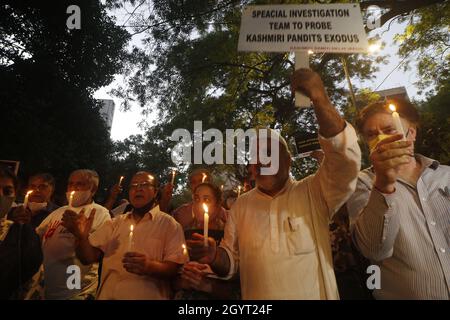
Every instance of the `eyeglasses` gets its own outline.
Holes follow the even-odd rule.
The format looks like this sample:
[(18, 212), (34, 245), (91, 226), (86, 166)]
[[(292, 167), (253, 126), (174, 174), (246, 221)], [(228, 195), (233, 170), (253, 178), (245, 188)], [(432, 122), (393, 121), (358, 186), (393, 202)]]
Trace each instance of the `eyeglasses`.
[(143, 188), (155, 188), (157, 187), (153, 184), (149, 182), (144, 182), (142, 183), (136, 183), (130, 184), (129, 189), (131, 190), (135, 190)]

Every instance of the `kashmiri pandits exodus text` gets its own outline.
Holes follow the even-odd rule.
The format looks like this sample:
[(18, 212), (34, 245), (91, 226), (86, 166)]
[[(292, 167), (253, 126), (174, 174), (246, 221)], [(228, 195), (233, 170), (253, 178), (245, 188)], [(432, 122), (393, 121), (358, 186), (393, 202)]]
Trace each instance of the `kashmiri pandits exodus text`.
[(271, 10), (253, 10), (252, 14), (252, 18), (298, 18), (302, 17), (305, 18), (312, 18), (319, 17), (317, 18), (332, 17), (350, 17), (349, 9), (303, 9), (281, 10), (273, 9)]

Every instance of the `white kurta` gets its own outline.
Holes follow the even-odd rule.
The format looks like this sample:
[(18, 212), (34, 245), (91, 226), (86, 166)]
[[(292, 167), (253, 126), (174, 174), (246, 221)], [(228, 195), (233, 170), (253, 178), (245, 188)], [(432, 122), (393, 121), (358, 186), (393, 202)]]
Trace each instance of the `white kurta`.
[(266, 195), (256, 188), (238, 198), (231, 211), (230, 216), (225, 228), (225, 235), (221, 245), (227, 252), (231, 262), (230, 276), (240, 270), (242, 299), (339, 299), (333, 267), (329, 233), (329, 221), (333, 214), (341, 207), (354, 191), (358, 172), (360, 168), (360, 151), (354, 129), (347, 123), (345, 130), (334, 137), (327, 139), (320, 137), (320, 142), (325, 155), (324, 161), (316, 174), (299, 181), (288, 180), (282, 190), (273, 197)]

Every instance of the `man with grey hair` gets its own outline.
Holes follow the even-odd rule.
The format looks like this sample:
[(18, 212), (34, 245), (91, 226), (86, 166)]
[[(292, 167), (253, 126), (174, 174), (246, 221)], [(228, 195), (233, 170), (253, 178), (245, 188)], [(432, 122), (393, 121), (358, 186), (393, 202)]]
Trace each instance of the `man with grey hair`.
[(45, 291), (45, 299), (57, 300), (93, 298), (97, 289), (98, 277), (97, 273), (98, 264), (83, 265), (76, 256), (76, 239), (62, 224), (63, 213), (70, 212), (88, 217), (95, 212), (93, 224), (90, 232), (94, 232), (107, 221), (111, 219), (107, 209), (95, 203), (93, 199), (99, 185), (99, 176), (95, 171), (86, 169), (74, 170), (69, 177), (66, 196), (69, 204), (54, 211), (37, 227), (36, 232), (41, 237), (42, 243)]
[[(239, 270), (243, 299), (339, 299), (338, 291), (334, 273), (329, 234), (329, 220), (351, 195), (355, 188), (357, 175), (360, 167), (360, 152), (355, 132), (349, 123), (345, 122), (330, 102), (320, 77), (308, 68), (295, 71), (292, 81), (292, 88), (305, 94), (312, 100), (319, 125), (320, 143), (325, 154), (324, 159), (318, 172), (300, 181), (295, 181), (289, 177), (291, 159), (286, 143), (281, 137), (272, 135), (269, 141), (274, 143), (264, 143), (264, 137), (258, 139), (258, 154), (256, 163), (251, 163), (249, 168), (256, 180), (256, 188), (240, 196), (232, 208), (226, 225), (224, 238), (218, 248), (212, 238), (208, 239), (208, 246), (203, 245), (203, 235), (194, 234), (195, 240), (187, 242), (191, 250), (190, 258), (210, 265), (213, 271), (220, 275), (231, 277)], [(270, 155), (278, 163), (274, 165), (276, 173), (269, 172), (273, 163), (265, 161), (262, 155)]]

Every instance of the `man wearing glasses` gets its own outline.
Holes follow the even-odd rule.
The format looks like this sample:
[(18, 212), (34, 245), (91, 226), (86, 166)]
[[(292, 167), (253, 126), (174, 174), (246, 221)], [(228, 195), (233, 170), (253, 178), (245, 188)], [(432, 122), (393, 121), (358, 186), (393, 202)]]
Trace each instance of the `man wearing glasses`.
[[(380, 287), (375, 289), (373, 294), (376, 299), (450, 299), (450, 195), (448, 190), (450, 181), (450, 167), (415, 152), (414, 144), (419, 124), (419, 114), (414, 105), (405, 100), (396, 99), (388, 102), (381, 101), (369, 105), (361, 111), (357, 120), (357, 126), (360, 133), (369, 146), (372, 166), (360, 172), (355, 192), (347, 203), (354, 241), (362, 254), (380, 267)], [(397, 108), (402, 126), (396, 127), (392, 113), (389, 109), (390, 103)]]
[(97, 262), (104, 254), (101, 283), (97, 292), (97, 299), (106, 300), (126, 300), (167, 299), (171, 298), (170, 281), (177, 273), (180, 266), (189, 259), (183, 252), (184, 236), (181, 226), (170, 216), (160, 210), (156, 202), (156, 197), (158, 186), (156, 179), (148, 172), (137, 172), (131, 180), (129, 192), (129, 199), (133, 210), (105, 223), (100, 229), (90, 233), (91, 227), (96, 213), (92, 211), (88, 218), (67, 211), (63, 218), (63, 225), (78, 239), (76, 253), (82, 263), (87, 264)]
[[(78, 299), (88, 299), (94, 296), (97, 287), (98, 277), (97, 273), (98, 269), (98, 264), (83, 265), (77, 258), (75, 254), (76, 245), (76, 238), (66, 229), (62, 223), (63, 215), (70, 214), (80, 217), (85, 217), (90, 213), (95, 212), (95, 219), (91, 222), (92, 226), (90, 231), (93, 232), (98, 229), (107, 221), (111, 219), (107, 209), (94, 202), (93, 198), (98, 188), (99, 182), (99, 176), (94, 170), (81, 169), (72, 172), (69, 178), (66, 195), (69, 205), (60, 208), (51, 213), (36, 229), (37, 234), (41, 237), (42, 246), (45, 286), (45, 299), (55, 300)], [(69, 287), (68, 277), (75, 272), (79, 269), (80, 281), (74, 281), (75, 285)]]
[(32, 227), (34, 228), (38, 227), (47, 216), (58, 208), (58, 206), (52, 202), (52, 196), (55, 189), (55, 180), (51, 174), (47, 173), (40, 173), (29, 177), (27, 190), (32, 191), (29, 197), (27, 208), (20, 206), (15, 208), (9, 218), (16, 222), (24, 224), (31, 223)]

